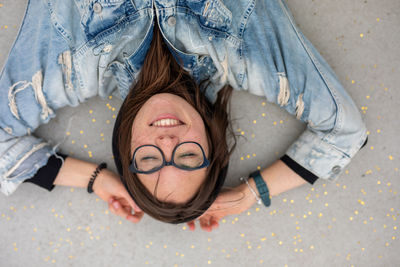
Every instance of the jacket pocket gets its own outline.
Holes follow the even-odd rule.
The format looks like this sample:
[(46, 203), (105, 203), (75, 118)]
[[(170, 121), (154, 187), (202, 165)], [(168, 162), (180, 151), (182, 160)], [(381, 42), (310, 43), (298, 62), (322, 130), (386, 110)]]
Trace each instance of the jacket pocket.
[(81, 19), (81, 23), (84, 29), (86, 35), (88, 39), (91, 39), (99, 34), (105, 30), (119, 23), (125, 19), (130, 14), (134, 13), (135, 8), (131, 1), (119, 0), (95, 0), (97, 1), (92, 1), (86, 6)]

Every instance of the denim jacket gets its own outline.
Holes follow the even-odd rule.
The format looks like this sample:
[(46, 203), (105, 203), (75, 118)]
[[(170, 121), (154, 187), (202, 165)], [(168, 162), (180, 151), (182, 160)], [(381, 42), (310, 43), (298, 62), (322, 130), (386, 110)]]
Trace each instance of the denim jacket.
[(152, 39), (152, 30), (157, 20), (164, 38), (174, 56), (196, 81), (210, 79), (211, 83), (205, 92), (210, 101), (215, 101), (217, 92), (227, 83), (237, 90), (246, 90), (253, 94), (265, 96), (269, 102), (275, 103), (307, 124), (306, 129), (285, 153), (303, 167), (322, 179), (335, 180), (366, 140), (366, 128), (356, 106), (331, 69), (315, 48), (304, 36), (295, 23), (284, 0), (72, 0), (30, 0), (19, 32), (0, 76), (0, 184), (2, 193), (9, 195), (25, 180), (33, 176), (56, 152), (47, 142), (30, 134), (39, 126), (54, 117), (57, 109), (66, 106), (75, 106), (96, 95), (103, 97), (116, 93), (124, 100), (131, 85), (136, 81)]

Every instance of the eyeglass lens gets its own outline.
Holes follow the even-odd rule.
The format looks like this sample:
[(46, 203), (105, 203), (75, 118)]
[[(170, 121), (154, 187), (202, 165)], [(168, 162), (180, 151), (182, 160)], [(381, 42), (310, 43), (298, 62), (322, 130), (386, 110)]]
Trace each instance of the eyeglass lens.
[[(204, 161), (203, 154), (200, 146), (194, 143), (183, 143), (178, 146), (175, 151), (173, 160), (175, 164), (184, 169), (193, 169), (202, 165)], [(159, 149), (155, 147), (151, 146), (143, 146), (136, 151), (134, 158), (135, 165), (138, 170), (147, 172), (159, 168), (163, 163), (163, 157)]]

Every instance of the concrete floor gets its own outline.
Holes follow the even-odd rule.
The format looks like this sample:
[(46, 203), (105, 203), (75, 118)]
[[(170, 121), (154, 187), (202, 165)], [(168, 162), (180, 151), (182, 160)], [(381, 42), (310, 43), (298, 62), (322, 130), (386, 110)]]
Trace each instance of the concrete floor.
[[(0, 195), (0, 266), (274, 266), (400, 266), (400, 230), (399, 219), (400, 197), (400, 147), (398, 115), (400, 111), (400, 30), (400, 0), (335, 0), (287, 0), (299, 27), (329, 62), (361, 111), (369, 130), (369, 141), (367, 147), (360, 151), (337, 182), (317, 181), (313, 186), (307, 185), (272, 198), (272, 206), (267, 209), (256, 205), (246, 213), (225, 218), (219, 229), (211, 233), (201, 231), (191, 232), (183, 225), (168, 225), (146, 217), (136, 226), (107, 212), (107, 204), (82, 189), (57, 187), (50, 193), (32, 184), (24, 184), (11, 196)], [(236, 91), (232, 101), (233, 107), (234, 129), (243, 134), (231, 161), (227, 185), (238, 184), (238, 176), (247, 174), (258, 166), (265, 167), (281, 156), (301, 132), (305, 126), (274, 105), (265, 103), (265, 99)], [(104, 100), (95, 98), (74, 109), (66, 108), (58, 111), (56, 119), (39, 129), (36, 134), (56, 144), (66, 138), (61, 147), (62, 152), (92, 162), (107, 161), (112, 167), (111, 138), (112, 126), (121, 101), (115, 98)], [(0, 0), (0, 68), (4, 63), (17, 32), (27, 0)], [(74, 117), (71, 128), (67, 130), (69, 117)]]

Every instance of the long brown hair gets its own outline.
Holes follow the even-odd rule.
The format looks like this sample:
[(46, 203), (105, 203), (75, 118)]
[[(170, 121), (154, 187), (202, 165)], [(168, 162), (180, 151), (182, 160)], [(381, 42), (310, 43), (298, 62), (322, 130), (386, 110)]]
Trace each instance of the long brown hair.
[[(136, 84), (132, 87), (120, 110), (117, 121), (118, 125), (114, 132), (118, 140), (117, 144), (118, 150), (117, 156), (120, 160), (120, 169), (121, 179), (139, 207), (147, 214), (160, 221), (171, 223), (182, 223), (198, 217), (212, 204), (225, 178), (230, 155), (236, 143), (229, 119), (227, 110), (232, 91), (231, 86), (226, 86), (218, 92), (218, 97), (215, 103), (211, 104), (199, 88), (207, 88), (207, 81), (203, 81), (198, 85), (188, 73), (179, 65), (164, 42), (158, 26), (154, 25), (153, 37), (151, 45), (147, 54)], [(141, 183), (136, 174), (129, 170), (132, 155), (131, 144), (131, 137), (132, 125), (138, 111), (149, 98), (158, 93), (171, 93), (183, 98), (199, 112), (205, 124), (209, 147), (209, 157), (210, 165), (207, 169), (205, 180), (191, 200), (185, 203), (162, 202), (156, 198), (156, 192), (152, 193)], [(229, 148), (227, 142), (227, 133), (233, 137), (233, 145)]]

